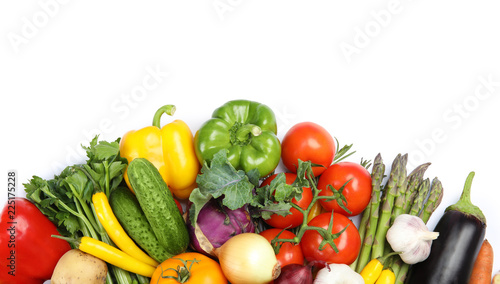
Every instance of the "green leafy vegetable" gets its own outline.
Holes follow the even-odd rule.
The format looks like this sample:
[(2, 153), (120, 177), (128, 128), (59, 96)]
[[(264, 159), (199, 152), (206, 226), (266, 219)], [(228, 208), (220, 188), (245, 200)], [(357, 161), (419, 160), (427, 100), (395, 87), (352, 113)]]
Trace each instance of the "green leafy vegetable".
[[(122, 183), (124, 172), (127, 166), (127, 161), (119, 156), (119, 139), (113, 142), (99, 141), (97, 135), (90, 143), (88, 147), (82, 146), (85, 150), (88, 158), (86, 162), (82, 164), (69, 165), (59, 174), (48, 180), (35, 176), (24, 185), (27, 198), (31, 201), (57, 226), (60, 233), (64, 236), (74, 238), (86, 236), (100, 240), (109, 244), (114, 245), (102, 226), (96, 218), (92, 203), (92, 195), (97, 190), (105, 192), (107, 196)], [(112, 265), (107, 278), (107, 283), (137, 283), (137, 276)]]
[(273, 214), (278, 214), (283, 216), (289, 213), (291, 207), (290, 200), (301, 193), (302, 187), (298, 185), (287, 185), (285, 181), (285, 176), (282, 172), (270, 185), (260, 188), (259, 185), (259, 173), (257, 169), (246, 172), (242, 170), (237, 170), (232, 166), (227, 157), (227, 150), (224, 149), (215, 154), (209, 165), (205, 162), (196, 180), (198, 187), (193, 190), (189, 199), (193, 204), (190, 208), (190, 214), (191, 222), (194, 224), (197, 219), (198, 214), (205, 204), (213, 198), (220, 198), (223, 205), (233, 210), (249, 205), (253, 217), (259, 217), (268, 218)]

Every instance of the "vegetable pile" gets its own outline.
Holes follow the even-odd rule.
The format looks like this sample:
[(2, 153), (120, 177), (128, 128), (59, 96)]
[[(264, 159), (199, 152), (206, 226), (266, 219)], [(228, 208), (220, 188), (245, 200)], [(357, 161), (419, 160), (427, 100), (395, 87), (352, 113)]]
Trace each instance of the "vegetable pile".
[[(492, 276), (492, 249), (485, 237), (486, 220), (481, 211), (470, 203), (470, 192), (473, 173), (468, 177), (460, 201), (448, 207), (434, 231), (425, 224), (441, 203), (444, 188), (438, 178), (428, 179), (424, 175), (430, 163), (423, 164), (407, 173), (407, 155), (397, 155), (387, 170), (380, 153), (372, 160), (350, 161), (352, 145), (343, 146), (321, 125), (311, 122), (302, 122), (295, 125), (279, 141), (275, 115), (268, 106), (254, 101), (235, 100), (218, 107), (194, 135), (184, 121), (176, 120), (162, 127), (159, 120), (163, 114), (174, 115), (175, 105), (162, 106), (154, 115), (153, 125), (130, 131), (112, 142), (100, 141), (97, 136), (86, 146), (87, 160), (81, 164), (69, 165), (62, 172), (47, 180), (34, 176), (25, 184), (26, 198), (19, 198), (16, 206), (28, 208), (17, 222), (25, 222), (28, 229), (17, 241), (41, 244), (45, 261), (39, 261), (40, 251), (16, 248), (17, 259), (42, 263), (36, 270), (19, 268), (18, 275), (0, 275), (0, 283), (42, 283), (50, 278), (53, 283), (62, 283), (77, 276), (89, 283), (363, 283), (490, 283)], [(6, 228), (0, 240), (3, 249), (10, 238)], [(0, 222), (3, 229), (8, 227), (5, 211)], [(277, 172), (281, 160), (286, 170)], [(359, 226), (352, 221), (359, 215)]]

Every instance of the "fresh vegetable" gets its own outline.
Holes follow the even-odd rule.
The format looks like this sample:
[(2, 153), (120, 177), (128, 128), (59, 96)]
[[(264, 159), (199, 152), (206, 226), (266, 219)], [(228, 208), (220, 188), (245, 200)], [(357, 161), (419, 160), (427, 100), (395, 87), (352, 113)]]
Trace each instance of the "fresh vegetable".
[(248, 172), (253, 169), (257, 169), (261, 178), (270, 174), (277, 166), (280, 160), (281, 148), (280, 142), (276, 136), (277, 132), (277, 128), (276, 119), (273, 111), (267, 106), (257, 102), (245, 100), (234, 100), (226, 103), (215, 110), (212, 115), (212, 118), (205, 122), (195, 134), (195, 148), (197, 157), (202, 164), (213, 159), (214, 155), (222, 149), (228, 150), (228, 158), (230, 162), (236, 169)]
[(268, 283), (279, 276), (281, 268), (277, 260), (272, 245), (262, 236), (255, 233), (242, 233), (231, 238), (219, 248), (215, 249), (215, 253), (220, 263), (223, 272), (231, 284), (252, 283), (257, 284), (264, 283)]
[(308, 265), (297, 264), (293, 263), (282, 268), (279, 276), (275, 281), (274, 279), (274, 284), (313, 284), (312, 265), (308, 264)]
[(397, 217), (392, 225), (387, 232), (386, 238), (392, 249), (397, 252), (401, 252), (399, 255), (404, 262), (408, 264), (414, 264), (424, 260), (429, 256), (431, 249), (432, 241), (439, 237), (439, 232), (433, 232), (429, 231), (426, 225), (420, 217), (407, 214), (402, 214)]
[(406, 183), (407, 173), (406, 169), (407, 159), (407, 155), (402, 156), (399, 154), (395, 159), (392, 166), (390, 177), (384, 192), (379, 214), (378, 223), (372, 225), (377, 226), (372, 247), (371, 258), (374, 259), (383, 256), (385, 251), (384, 247), (386, 243), (386, 234), (389, 228), (391, 221), (392, 212), (395, 207), (394, 202), (398, 196), (402, 196), (402, 192), (406, 189)]
[(312, 122), (301, 122), (291, 127), (284, 136), (282, 143), (282, 160), (285, 167), (290, 171), (297, 174), (298, 160), (309, 161), (319, 166), (312, 166), (314, 176), (319, 176), (327, 167), (331, 165), (334, 160), (336, 149), (335, 141), (329, 132), (321, 126)]
[(136, 158), (129, 163), (128, 168), (128, 175), (130, 183), (137, 197), (137, 199), (160, 245), (170, 254), (175, 255), (185, 251), (189, 243), (189, 237), (185, 222), (179, 211), (172, 195), (168, 189), (167, 185), (162, 178), (157, 168), (145, 158)]
[(36, 206), (25, 198), (19, 197), (8, 199), (1, 213), (0, 226), (1, 231), (0, 238), (0, 248), (2, 272), (0, 278), (0, 283), (42, 283), (46, 280), (50, 279), (53, 271), (60, 257), (71, 249), (68, 243), (62, 240), (51, 238), (51, 235), (59, 234), (54, 224), (45, 216), (40, 211)]
[[(165, 105), (158, 109), (154, 116), (152, 126), (148, 126), (139, 130), (132, 130), (126, 133), (123, 136), (120, 142), (120, 155), (128, 160), (129, 163), (136, 158), (144, 158), (150, 161), (159, 171), (162, 178), (168, 186), (171, 191), (177, 198), (184, 199), (188, 198), (191, 192), (196, 186), (195, 180), (200, 168), (200, 165), (195, 153), (193, 135), (187, 124), (181, 120), (176, 120), (161, 127), (161, 118), (163, 114), (173, 115), (176, 108), (172, 105)], [(128, 171), (125, 174), (125, 180), (130, 188), (134, 190), (128, 178)]]
[(482, 244), (480, 250), (474, 263), (470, 279), (469, 284), (489, 284), (492, 278), (493, 266), (494, 255), (493, 254), (493, 249), (491, 245), (487, 239), (485, 239)]
[(275, 228), (271, 228), (260, 232), (259, 234), (264, 237), (272, 244), (274, 249), (275, 249), (276, 257), (281, 267), (283, 268), (288, 265), (293, 264), (297, 264), (304, 265), (304, 257), (301, 248), (299, 244), (293, 244), (289, 242), (281, 243), (275, 241), (279, 238), (294, 239), (296, 236), (292, 231)]
[(351, 269), (348, 265), (344, 264), (337, 264), (329, 264), (323, 268), (319, 270), (313, 283), (316, 284), (366, 284), (362, 276)]
[(84, 252), (78, 249), (72, 249), (65, 253), (59, 260), (53, 272), (50, 283), (53, 284), (78, 283), (98, 284), (105, 283), (108, 270), (106, 263), (100, 259)]
[[(119, 156), (119, 139), (113, 142), (99, 141), (97, 135), (90, 143), (88, 147), (82, 146), (88, 157), (84, 164), (69, 165), (58, 175), (51, 179), (47, 180), (34, 176), (28, 183), (24, 184), (27, 198), (35, 204), (46, 217), (58, 226), (59, 233), (64, 236), (77, 239), (83, 236), (91, 237), (102, 241), (108, 244), (114, 245), (95, 215), (91, 199), (94, 191), (104, 191), (107, 196), (121, 184), (127, 161)], [(110, 264), (107, 279), (109, 283), (114, 280), (120, 284), (128, 284), (138, 280), (144, 281), (145, 277), (136, 275)]]
[(73, 244), (77, 249), (96, 257), (108, 263), (134, 273), (147, 277), (151, 277), (155, 271), (155, 267), (140, 261), (113, 246), (107, 244), (98, 240), (85, 236), (78, 239), (66, 238), (68, 237), (54, 236), (63, 239)]
[(319, 215), (310, 221), (307, 226), (315, 228), (322, 228), (333, 234), (333, 241), (335, 248), (325, 242), (325, 237), (320, 232), (314, 229), (307, 230), (303, 235), (300, 243), (304, 256), (307, 261), (323, 261), (327, 263), (341, 263), (349, 265), (355, 260), (359, 252), (361, 244), (359, 233), (356, 227), (350, 219), (343, 215), (338, 213), (333, 212), (331, 213), (324, 213)]
[(459, 201), (455, 204), (447, 207), (444, 214), (438, 222), (434, 230), (440, 233), (440, 237), (433, 242), (430, 255), (425, 261), (413, 265), (408, 276), (407, 283), (468, 283), (471, 275), (474, 262), (484, 239), (486, 227), (486, 219), (480, 208), (472, 204), (470, 194), (472, 181), (475, 173), (471, 172), (467, 177), (463, 191)]
[[(246, 207), (244, 207), (232, 210), (221, 204), (220, 200), (216, 199), (212, 199), (202, 208), (195, 224), (191, 223), (191, 215), (187, 220), (187, 225), (190, 238), (190, 244), (192, 248), (201, 253), (211, 256), (215, 255), (214, 250), (222, 245), (233, 236), (243, 233), (252, 233), (256, 231), (249, 212)], [(190, 208), (191, 204), (188, 204), (187, 212), (194, 213)]]
[[(424, 179), (424, 175), (430, 164), (426, 163), (418, 166), (408, 174), (406, 168), (408, 155), (398, 154), (393, 161), (387, 179), (384, 180), (385, 165), (379, 153), (374, 160), (372, 170), (372, 194), (370, 203), (362, 213), (359, 230), (363, 243), (358, 257), (351, 267), (360, 273), (370, 260), (389, 254), (393, 251), (386, 239), (387, 232), (398, 216), (402, 214), (408, 214), (419, 217), (426, 223), (441, 201), (443, 193), (441, 182), (435, 177), (431, 183), (429, 179)], [(393, 255), (388, 265), (396, 276), (398, 284), (405, 280), (409, 265), (403, 262), (399, 256)]]
[(379, 277), (375, 283), (376, 284), (394, 284), (396, 279), (395, 275), (391, 268), (387, 268), (382, 271)]
[(194, 252), (186, 252), (175, 256), (164, 261), (157, 267), (151, 279), (151, 284), (176, 284), (180, 283), (193, 284), (224, 284), (228, 282), (224, 275), (220, 266), (216, 261), (202, 254)]
[(99, 221), (115, 244), (124, 252), (137, 259), (154, 267), (156, 267), (159, 263), (157, 262), (138, 247), (135, 243), (127, 234), (119, 222), (112, 210), (107, 197), (104, 192), (98, 192), (92, 195), (93, 204)]
[(206, 162), (202, 168), (201, 173), (197, 179), (198, 188), (193, 191), (189, 199), (191, 203), (189, 207), (189, 223), (196, 224), (199, 213), (204, 206), (213, 199), (217, 199), (224, 206), (231, 210), (236, 210), (244, 207), (248, 209), (253, 217), (258, 218), (269, 218), (274, 214), (287, 214), (292, 206), (290, 201), (300, 193), (301, 185), (295, 186), (286, 184), (284, 173), (279, 174), (271, 183), (271, 186), (259, 187), (259, 172), (255, 169), (248, 172), (241, 170), (236, 170), (229, 161), (227, 155), (227, 150), (223, 149), (213, 156), (209, 166)]
[(374, 284), (381, 275), (383, 271), (386, 264), (387, 259), (396, 253), (393, 252), (381, 257), (375, 258), (370, 261), (361, 271), (360, 274), (364, 280), (366, 284)]
[[(269, 219), (264, 219), (264, 222), (271, 226), (275, 228), (279, 228), (284, 229), (284, 228), (291, 229), (296, 227), (302, 224), (303, 220), (303, 214), (296, 209), (292, 207), (287, 215), (283, 216), (284, 215), (275, 214), (271, 215)], [(312, 201), (312, 190), (308, 187), (303, 187), (300, 196), (294, 198), (290, 201), (296, 205), (303, 209), (306, 209)], [(296, 179), (298, 175), (291, 173), (284, 173), (286, 180), (286, 184), (292, 185)], [(271, 184), (271, 181), (275, 179), (279, 174), (275, 174), (265, 179), (261, 184), (261, 187), (266, 186)]]
[(320, 200), (321, 205), (328, 211), (332, 210), (338, 213), (348, 216), (354, 216), (360, 214), (367, 206), (370, 201), (372, 190), (372, 182), (370, 174), (366, 168), (359, 164), (347, 161), (336, 163), (328, 167), (320, 176), (318, 182), (318, 187), (321, 191), (319, 196), (330, 196), (334, 195), (335, 191), (341, 191), (343, 198), (339, 198), (335, 200)]
[(166, 251), (159, 243), (154, 232), (138, 202), (136, 196), (128, 188), (121, 186), (114, 190), (110, 195), (109, 201), (111, 208), (119, 222), (130, 237), (155, 260), (161, 263), (168, 258), (172, 257), (173, 255)]

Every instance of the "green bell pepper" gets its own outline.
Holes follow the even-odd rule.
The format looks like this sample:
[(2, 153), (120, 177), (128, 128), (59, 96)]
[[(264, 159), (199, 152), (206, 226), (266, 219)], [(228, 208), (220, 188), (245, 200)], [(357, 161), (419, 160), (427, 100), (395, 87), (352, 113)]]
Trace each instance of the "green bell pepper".
[(251, 101), (245, 100), (234, 100), (226, 103), (214, 111), (211, 119), (205, 122), (196, 133), (194, 138), (196, 155), (202, 164), (206, 161), (210, 161), (216, 153), (223, 149), (228, 149), (227, 157), (230, 163), (238, 170), (243, 170), (247, 172), (255, 168), (259, 170), (260, 177), (265, 177), (274, 171), (280, 161), (281, 151), (281, 147), (280, 142), (276, 135), (277, 131), (276, 119), (273, 111), (266, 105)]

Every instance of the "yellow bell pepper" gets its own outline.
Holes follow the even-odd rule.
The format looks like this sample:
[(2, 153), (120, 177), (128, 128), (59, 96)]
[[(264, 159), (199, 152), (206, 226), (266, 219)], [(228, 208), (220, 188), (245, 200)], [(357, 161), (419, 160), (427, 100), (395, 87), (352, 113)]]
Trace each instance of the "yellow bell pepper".
[[(134, 158), (144, 158), (150, 161), (159, 171), (162, 177), (175, 197), (182, 199), (188, 198), (193, 189), (196, 187), (196, 178), (200, 168), (200, 164), (195, 153), (194, 146), (194, 139), (191, 131), (186, 123), (180, 120), (176, 120), (160, 128), (160, 119), (163, 114), (173, 115), (175, 111), (175, 106), (171, 105), (165, 105), (155, 113), (152, 126), (148, 126), (136, 131), (132, 130), (126, 133), (122, 138), (120, 142), (120, 155), (128, 160), (129, 164)], [(127, 171), (125, 171), (124, 178), (129, 188), (133, 191), (127, 176)]]

